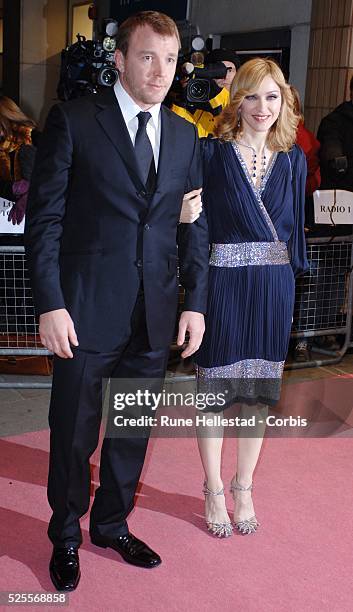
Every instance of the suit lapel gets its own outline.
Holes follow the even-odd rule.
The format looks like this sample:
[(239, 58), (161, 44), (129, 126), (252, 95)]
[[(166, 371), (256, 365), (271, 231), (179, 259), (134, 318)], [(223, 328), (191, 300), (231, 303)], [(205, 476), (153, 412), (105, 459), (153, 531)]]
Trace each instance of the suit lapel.
[(124, 162), (131, 178), (137, 189), (140, 190), (144, 188), (143, 183), (139, 175), (138, 166), (133, 145), (126, 125), (118, 103), (115, 96), (113, 88), (110, 88), (100, 94), (96, 102), (98, 109), (96, 116), (97, 121), (99, 122), (106, 135), (117, 150)]
[[(107, 90), (97, 95), (96, 103), (98, 110), (96, 118), (107, 136), (114, 146), (125, 164), (132, 180), (138, 191), (145, 189), (145, 185), (140, 177), (134, 148), (118, 103), (113, 88), (107, 88)], [(175, 149), (176, 137), (176, 128), (168, 110), (162, 104), (161, 109), (161, 137), (158, 166), (156, 187), (156, 191), (158, 191), (163, 182), (168, 180), (171, 165), (171, 161), (176, 153)], [(155, 198), (152, 198), (151, 206), (152, 205)]]

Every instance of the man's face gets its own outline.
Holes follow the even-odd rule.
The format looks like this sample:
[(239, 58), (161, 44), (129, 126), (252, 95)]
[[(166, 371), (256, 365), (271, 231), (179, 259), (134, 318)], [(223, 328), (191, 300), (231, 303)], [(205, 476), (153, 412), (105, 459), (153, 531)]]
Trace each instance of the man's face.
[(152, 30), (151, 26), (140, 26), (131, 34), (126, 57), (117, 49), (115, 56), (116, 65), (119, 71), (120, 81), (127, 92), (142, 109), (146, 110), (153, 105), (163, 101), (172, 83), (175, 72), (178, 54), (178, 42), (176, 36), (162, 36)]
[(236, 73), (236, 68), (234, 64), (232, 62), (228, 61), (222, 61), (222, 63), (226, 66), (227, 70), (227, 73), (224, 79), (215, 79), (216, 82), (218, 86), (222, 88), (226, 88), (229, 91), (233, 79)]

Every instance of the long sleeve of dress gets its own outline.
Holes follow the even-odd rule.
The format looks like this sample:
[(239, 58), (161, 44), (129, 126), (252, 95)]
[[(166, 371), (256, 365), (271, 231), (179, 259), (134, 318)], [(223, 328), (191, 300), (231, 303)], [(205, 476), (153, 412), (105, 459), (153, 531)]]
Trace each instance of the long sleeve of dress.
[(305, 188), (307, 171), (305, 155), (299, 146), (296, 145), (291, 156), (292, 168), (293, 203), (294, 211), (294, 221), (292, 233), (288, 242), (288, 250), (293, 271), (295, 276), (303, 273), (308, 270), (309, 266), (306, 254), (306, 245), (304, 229), (305, 199)]
[[(183, 309), (196, 312), (205, 313), (207, 304), (208, 264), (208, 228), (205, 214), (202, 210), (200, 217), (193, 223), (183, 223), (179, 225), (177, 234), (179, 265), (179, 273), (180, 283), (185, 290), (185, 295)], [(186, 192), (202, 187), (202, 175), (199, 140), (196, 128), (194, 129), (194, 154), (189, 168), (189, 172), (186, 184)]]
[(203, 180), (204, 186), (207, 181), (208, 175), (208, 166), (214, 152), (214, 146), (215, 138), (211, 135), (207, 136), (209, 137), (204, 137), (200, 138), (200, 148), (202, 163)]
[[(209, 136), (200, 138), (200, 149), (202, 164), (202, 174), (203, 196), (205, 196), (205, 192), (207, 192), (207, 185), (209, 177), (209, 164), (212, 157), (214, 153), (214, 144), (216, 141), (212, 135), (207, 135)], [(202, 197), (203, 209), (205, 213), (207, 218), (208, 214), (207, 205), (207, 197)]]

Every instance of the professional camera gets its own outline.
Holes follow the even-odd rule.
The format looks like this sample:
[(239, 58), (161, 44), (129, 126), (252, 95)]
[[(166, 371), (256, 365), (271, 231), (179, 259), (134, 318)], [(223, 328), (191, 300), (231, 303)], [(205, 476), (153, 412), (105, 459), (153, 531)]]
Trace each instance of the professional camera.
[(204, 68), (192, 65), (192, 62), (184, 62), (181, 67), (181, 78), (185, 78), (186, 84), (184, 90), (183, 101), (186, 106), (201, 108), (208, 107), (209, 101), (217, 95), (221, 89), (215, 82), (214, 79), (223, 79), (226, 75), (227, 69), (222, 62), (211, 64)]
[(198, 109), (212, 112), (212, 107), (209, 102), (220, 93), (221, 89), (214, 79), (223, 79), (226, 75), (227, 69), (221, 61), (214, 64), (210, 64), (204, 68), (199, 66), (204, 63), (203, 54), (197, 53), (192, 53), (190, 59), (186, 55), (179, 59), (174, 81), (169, 97), (172, 103), (185, 108), (191, 111)]
[(196, 35), (191, 42), (191, 51), (179, 57), (178, 62), (175, 79), (169, 97), (173, 104), (183, 107), (192, 112), (197, 109), (209, 111), (213, 113), (213, 109), (209, 101), (213, 99), (220, 93), (221, 89), (214, 80), (217, 79), (223, 79), (226, 75), (227, 69), (222, 62), (207, 64), (207, 58), (205, 44), (203, 37)]
[(63, 50), (61, 54), (61, 63), (60, 78), (57, 90), (58, 98), (64, 101), (75, 98), (90, 93), (96, 93), (103, 87), (109, 87), (114, 85), (117, 79), (118, 75), (115, 65), (114, 54), (116, 46), (116, 42), (115, 37), (118, 30), (117, 22), (113, 20), (106, 20), (105, 29), (105, 33), (100, 40), (88, 40), (83, 36), (77, 33), (77, 42)]

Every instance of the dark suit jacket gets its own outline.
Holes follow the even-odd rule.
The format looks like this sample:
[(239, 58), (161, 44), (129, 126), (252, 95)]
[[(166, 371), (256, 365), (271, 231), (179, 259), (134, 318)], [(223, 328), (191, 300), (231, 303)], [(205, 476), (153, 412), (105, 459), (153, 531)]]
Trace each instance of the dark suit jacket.
[(38, 150), (30, 188), (25, 229), (25, 243), (37, 314), (66, 307), (73, 319), (81, 348), (102, 351), (113, 350), (126, 335), (143, 273), (147, 326), (151, 347), (155, 349), (167, 346), (173, 336), (178, 296), (177, 263), (179, 258), (180, 280), (186, 291), (184, 309), (205, 312), (207, 288), (208, 248), (207, 224), (203, 215), (192, 225), (178, 225), (183, 193), (202, 185), (198, 139), (194, 126), (162, 107), (161, 114), (161, 141), (156, 190), (152, 198), (148, 195), (139, 175), (133, 146), (113, 90), (108, 89), (101, 93), (56, 105), (50, 111)]

